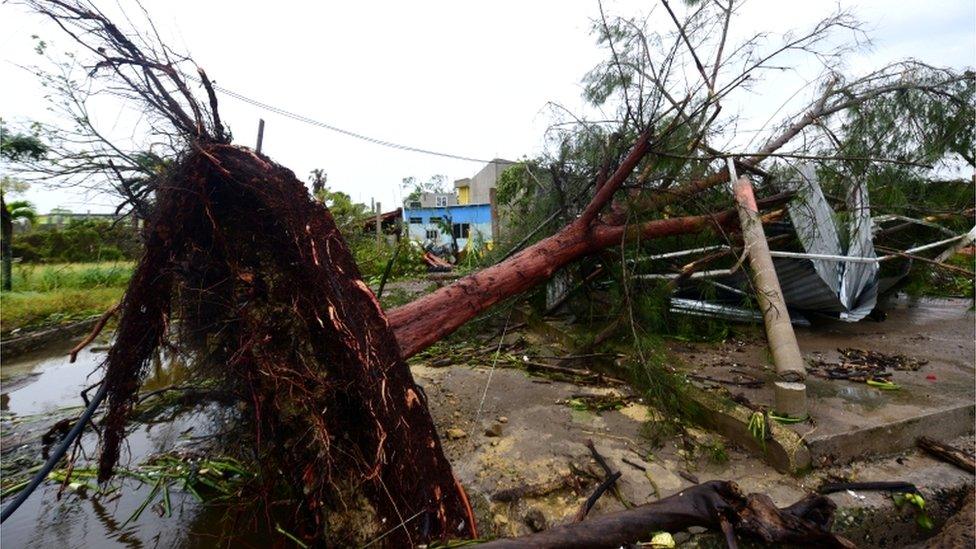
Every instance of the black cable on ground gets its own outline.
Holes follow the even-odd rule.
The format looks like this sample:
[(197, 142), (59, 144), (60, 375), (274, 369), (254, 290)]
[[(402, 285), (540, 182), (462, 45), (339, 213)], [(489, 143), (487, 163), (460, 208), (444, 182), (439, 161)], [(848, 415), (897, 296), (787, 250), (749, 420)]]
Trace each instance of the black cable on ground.
[(103, 382), (100, 388), (71, 430), (65, 437), (57, 448), (50, 456), (45, 464), (35, 475), (28, 486), (18, 494), (15, 500), (6, 506), (0, 514), (0, 523), (5, 522), (28, 498), (32, 493), (44, 480), (65, 454), (70, 445), (77, 439), (96, 410), (107, 394), (107, 385)]
[(890, 482), (859, 482), (825, 483), (816, 491), (821, 494), (828, 494), (848, 490), (873, 491), (882, 491), (904, 493), (919, 493), (918, 488), (912, 483), (896, 481)]

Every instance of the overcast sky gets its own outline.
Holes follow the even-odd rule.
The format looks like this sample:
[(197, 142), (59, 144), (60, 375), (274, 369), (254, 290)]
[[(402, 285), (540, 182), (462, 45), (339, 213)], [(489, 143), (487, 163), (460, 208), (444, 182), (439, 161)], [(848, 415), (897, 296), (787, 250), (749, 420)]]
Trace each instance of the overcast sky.
[[(258, 100), (354, 132), (407, 145), (476, 158), (518, 158), (538, 153), (553, 115), (546, 103), (554, 101), (577, 113), (588, 112), (581, 97), (581, 77), (605, 56), (590, 33), (592, 19), (599, 15), (596, 1), (545, 1), (292, 2), (144, 1), (167, 44), (190, 53), (218, 84)], [(238, 143), (254, 146), (258, 118), (266, 119), (265, 152), (304, 179), (314, 167), (328, 171), (330, 186), (368, 204), (374, 197), (388, 209), (400, 201), (400, 180), (442, 174), (452, 180), (473, 175), (482, 165), (385, 148), (282, 117), (223, 96), (220, 108)], [(845, 0), (838, 3), (867, 23), (873, 46), (844, 60), (849, 72), (862, 73), (899, 59), (914, 57), (935, 65), (963, 68), (976, 66), (976, 3), (972, 0), (931, 0), (924, 2), (881, 0)], [(31, 35), (41, 35), (56, 53), (77, 48), (50, 22), (6, 2), (0, 8), (0, 113), (7, 122), (52, 121), (35, 77), (18, 66), (39, 63)], [(776, 35), (792, 29), (806, 29), (837, 8), (836, 2), (751, 0), (733, 24), (737, 37), (768, 30)], [(726, 110), (744, 115), (743, 127), (758, 126), (805, 81), (816, 77), (820, 68), (810, 62), (787, 74), (778, 74), (755, 91), (731, 98)], [(59, 206), (78, 211), (108, 211), (112, 205), (108, 198), (34, 187), (28, 195), (42, 213)], [(603, 4), (610, 14), (634, 15), (647, 14), (654, 2), (619, 1)], [(101, 107), (99, 124), (116, 131), (125, 106)], [(118, 0), (137, 22), (141, 16), (133, 3)], [(117, 9), (114, 2), (105, 2), (107, 11)], [(795, 104), (810, 98), (801, 93)], [(659, 8), (654, 17), (667, 17)]]

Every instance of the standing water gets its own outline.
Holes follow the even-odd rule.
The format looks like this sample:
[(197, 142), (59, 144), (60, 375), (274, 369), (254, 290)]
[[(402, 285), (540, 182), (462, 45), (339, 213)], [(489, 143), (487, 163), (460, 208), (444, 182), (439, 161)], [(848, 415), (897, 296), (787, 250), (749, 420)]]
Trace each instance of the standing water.
[[(228, 541), (227, 533), (235, 531), (221, 510), (208, 508), (177, 481), (164, 487), (155, 483), (151, 474), (140, 479), (118, 474), (105, 486), (99, 487), (94, 480), (77, 474), (72, 477), (73, 483), (62, 490), (59, 482), (49, 481), (42, 484), (0, 528), (0, 542), (6, 548), (186, 547), (211, 546), (221, 540)], [(3, 363), (0, 373), (0, 431), (2, 437), (3, 506), (9, 504), (17, 494), (13, 488), (42, 462), (41, 437), (58, 421), (66, 419), (72, 423), (84, 406), (80, 392), (102, 379), (100, 364), (105, 357), (105, 350), (97, 348), (83, 350), (74, 364), (68, 362), (66, 345)], [(153, 456), (176, 451), (176, 456), (197, 449), (221, 429), (221, 415), (216, 404), (178, 407), (160, 417), (133, 424), (125, 445), (119, 467), (130, 468), (143, 464)], [(159, 361), (144, 386), (144, 391), (153, 391), (178, 384), (183, 370), (177, 363), (163, 364)], [(97, 435), (89, 428), (83, 438), (77, 467), (89, 466), (97, 456)]]

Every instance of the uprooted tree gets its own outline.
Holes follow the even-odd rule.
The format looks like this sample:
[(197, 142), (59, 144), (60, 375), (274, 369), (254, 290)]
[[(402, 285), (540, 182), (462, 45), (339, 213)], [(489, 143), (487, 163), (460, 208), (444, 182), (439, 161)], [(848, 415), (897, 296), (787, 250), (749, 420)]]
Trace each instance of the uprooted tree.
[[(734, 213), (710, 209), (692, 216), (689, 199), (730, 179), (717, 165), (732, 156), (739, 170), (766, 178), (760, 164), (800, 134), (869, 99), (917, 87), (901, 66), (868, 79), (844, 83), (833, 74), (808, 108), (756, 151), (728, 156), (707, 144), (723, 99), (783, 51), (811, 51), (831, 30), (851, 25), (839, 15), (766, 54), (756, 54), (754, 38), (723, 57), (732, 6), (716, 8), (705, 2), (671, 35), (660, 64), (643, 30), (631, 22), (601, 20), (600, 36), (613, 52), (612, 61), (593, 76), (604, 97), (619, 93), (621, 120), (614, 131), (603, 133), (600, 162), (561, 164), (558, 178), (576, 178), (579, 192), (563, 201), (565, 226), (507, 259), (386, 314), (365, 283), (327, 207), (310, 199), (304, 186), (289, 170), (246, 148), (233, 145), (218, 112), (216, 94), (205, 72), (197, 72), (207, 96), (199, 100), (181, 68), (191, 62), (157, 42), (119, 28), (94, 6), (79, 0), (36, 0), (29, 4), (51, 18), (90, 52), (92, 75), (108, 78), (146, 108), (174, 145), (174, 154), (153, 169), (141, 172), (137, 191), (116, 161), (85, 157), (91, 166), (111, 174), (128, 204), (146, 214), (145, 250), (122, 302), (116, 339), (106, 361), (104, 385), (109, 400), (101, 440), (100, 477), (107, 479), (118, 462), (127, 422), (152, 355), (163, 346), (190, 358), (197, 375), (227, 386), (245, 403), (268, 500), (284, 477), (293, 506), (294, 531), (310, 541), (325, 536), (330, 512), (365, 510), (359, 525), (366, 534), (387, 530), (391, 543), (415, 544), (434, 539), (477, 536), (474, 513), (442, 450), (422, 389), (414, 381), (405, 359), (442, 338), (482, 312), (547, 280), (558, 268), (615, 245), (699, 231), (734, 228)], [(817, 518), (772, 507), (748, 520), (712, 516), (716, 508), (746, 512), (745, 500), (723, 487), (701, 488), (712, 503), (692, 511), (708, 515), (699, 521), (754, 533), (775, 518), (783, 526), (772, 540), (828, 539), (830, 506), (817, 502)], [(687, 35), (722, 28), (710, 66), (704, 66)], [(687, 75), (672, 74), (686, 57), (702, 79), (680, 88)], [(972, 80), (972, 75), (945, 74), (927, 87)], [(745, 70), (729, 77), (720, 70), (731, 59), (744, 62)], [(104, 148), (109, 157), (130, 158), (115, 147)], [(668, 203), (680, 214), (663, 217), (658, 213)], [(784, 200), (775, 194), (766, 203)]]

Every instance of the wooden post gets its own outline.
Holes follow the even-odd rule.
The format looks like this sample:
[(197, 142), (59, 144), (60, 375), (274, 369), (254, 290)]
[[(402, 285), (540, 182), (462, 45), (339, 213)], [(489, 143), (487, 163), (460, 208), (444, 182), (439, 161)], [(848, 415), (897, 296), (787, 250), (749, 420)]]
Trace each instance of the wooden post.
[(500, 237), (500, 227), (498, 210), (496, 196), (496, 188), (493, 187), (489, 189), (489, 197), (491, 221), (491, 234), (493, 242), (497, 242)]
[[(768, 343), (779, 380), (775, 384), (774, 411), (797, 417), (807, 416), (805, 379), (806, 371), (782, 292), (762, 226), (751, 181), (744, 176), (733, 180), (733, 192), (737, 205), (742, 233), (757, 295), (757, 301), (763, 316)], [(730, 173), (734, 177), (734, 169), (730, 166)]]
[(261, 154), (263, 143), (263, 139), (265, 123), (264, 119), (259, 119), (258, 133), (257, 137), (256, 148), (256, 152)]
[(376, 239), (377, 245), (380, 246), (382, 242), (382, 212), (381, 203), (377, 201), (375, 204), (375, 209)]

